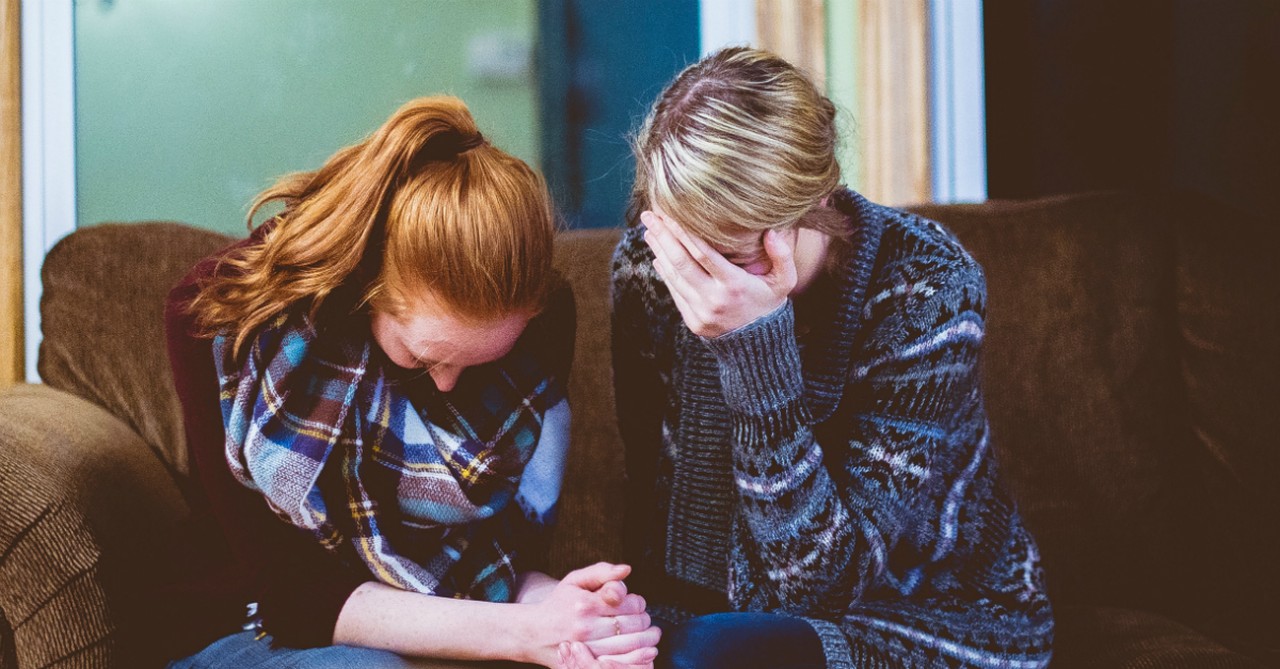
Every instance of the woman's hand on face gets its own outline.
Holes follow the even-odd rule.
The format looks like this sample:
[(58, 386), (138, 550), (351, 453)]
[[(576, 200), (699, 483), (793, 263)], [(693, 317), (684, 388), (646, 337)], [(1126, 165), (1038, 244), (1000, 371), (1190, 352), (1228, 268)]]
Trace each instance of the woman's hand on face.
[(655, 254), (654, 268), (668, 287), (685, 323), (693, 333), (703, 337), (716, 337), (748, 324), (784, 305), (798, 281), (793, 249), (775, 229), (765, 232), (762, 242), (771, 268), (765, 275), (754, 275), (733, 264), (703, 240), (694, 237), (669, 218), (647, 210), (640, 217), (646, 227), (645, 240)]
[[(630, 572), (629, 566), (599, 563), (569, 573), (540, 602), (531, 605), (534, 618), (535, 638), (531, 639), (533, 660), (548, 667), (565, 666), (559, 650), (563, 643), (575, 642), (584, 647), (592, 657), (621, 666), (650, 664), (656, 655), (656, 648), (661, 632), (651, 624), (643, 598), (627, 591), (622, 581)], [(590, 667), (607, 665), (585, 665)]]

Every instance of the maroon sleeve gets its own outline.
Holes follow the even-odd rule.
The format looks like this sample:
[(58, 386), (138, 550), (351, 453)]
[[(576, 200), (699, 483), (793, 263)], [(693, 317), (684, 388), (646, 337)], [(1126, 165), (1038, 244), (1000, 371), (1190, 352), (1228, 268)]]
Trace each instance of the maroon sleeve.
[(242, 570), (258, 603), (265, 630), (284, 646), (307, 647), (331, 645), (338, 614), (355, 587), (372, 579), (366, 570), (349, 567), (307, 534), (277, 517), (260, 494), (243, 487), (232, 475), (224, 455), (225, 433), (221, 413), (211, 339), (195, 335), (194, 318), (185, 307), (195, 295), (202, 280), (211, 277), (223, 252), (199, 263), (168, 295), (165, 317), (168, 351), (177, 392), (181, 402), (196, 505), (206, 504), (217, 522), (238, 569)]

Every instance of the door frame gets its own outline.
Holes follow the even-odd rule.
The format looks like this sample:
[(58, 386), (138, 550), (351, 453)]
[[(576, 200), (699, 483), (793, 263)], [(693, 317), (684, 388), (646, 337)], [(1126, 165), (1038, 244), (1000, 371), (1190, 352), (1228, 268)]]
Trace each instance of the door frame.
[(74, 57), (74, 0), (21, 0), (23, 187), (23, 245), (25, 374), (27, 382), (38, 383), (37, 361), (41, 332), (39, 305), (42, 292), (40, 269), (46, 254), (61, 238), (75, 230), (76, 222)]

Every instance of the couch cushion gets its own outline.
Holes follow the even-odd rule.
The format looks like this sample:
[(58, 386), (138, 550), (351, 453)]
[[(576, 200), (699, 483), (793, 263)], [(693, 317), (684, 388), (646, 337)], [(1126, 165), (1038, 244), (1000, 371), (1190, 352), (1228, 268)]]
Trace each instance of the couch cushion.
[(19, 667), (139, 665), (121, 660), (148, 646), (131, 644), (136, 631), (155, 629), (140, 622), (151, 618), (153, 601), (146, 588), (160, 571), (174, 567), (165, 538), (168, 528), (180, 526), (188, 511), (170, 474), (131, 428), (99, 406), (46, 385), (21, 385), (0, 393), (0, 528), (0, 610), (14, 627), (12, 637), (0, 629), (0, 653), (14, 657)]
[(1067, 607), (1058, 610), (1052, 666), (1056, 669), (1074, 667), (1108, 669), (1261, 669), (1264, 664), (1247, 656), (1234, 652), (1186, 626), (1154, 614), (1134, 610), (1106, 608)]
[(577, 308), (576, 348), (568, 394), (574, 419), (571, 428), (571, 455), (567, 469), (564, 492), (551, 557), (552, 570), (558, 574), (601, 560), (618, 560), (621, 553), (621, 527), (623, 511), (624, 456), (616, 422), (611, 363), (609, 276), (611, 255), (621, 232), (616, 229), (568, 231), (557, 238), (555, 263), (557, 268), (572, 284)]
[(1253, 218), (1203, 199), (1184, 200), (1177, 228), (1178, 271), (1177, 284), (1181, 371), (1185, 380), (1197, 446), (1224, 480), (1223, 495), (1244, 496), (1273, 519), (1280, 514), (1280, 488), (1274, 484), (1275, 473), (1280, 471), (1280, 412), (1275, 409), (1280, 393), (1280, 267), (1274, 222)]
[(179, 407), (168, 364), (163, 327), (163, 305), (169, 289), (199, 259), (230, 242), (226, 236), (174, 223), (106, 224), (80, 229), (59, 242), (49, 253), (42, 267), (41, 323), (43, 339), (40, 345), (38, 371), (46, 384), (89, 400), (128, 423), (174, 472), (186, 473), (187, 459)]
[(1280, 346), (1280, 263), (1276, 262), (1275, 224), (1197, 197), (1179, 200), (1177, 216), (1179, 352), (1194, 449), (1189, 460), (1201, 474), (1197, 488), (1188, 492), (1204, 502), (1197, 509), (1205, 521), (1188, 526), (1198, 531), (1196, 542), (1202, 549), (1203, 578), (1184, 593), (1203, 615), (1202, 625), (1224, 637), (1245, 640), (1269, 637), (1275, 660), (1280, 665), (1280, 638), (1276, 634), (1280, 592), (1280, 504), (1280, 487), (1273, 481), (1280, 468)]

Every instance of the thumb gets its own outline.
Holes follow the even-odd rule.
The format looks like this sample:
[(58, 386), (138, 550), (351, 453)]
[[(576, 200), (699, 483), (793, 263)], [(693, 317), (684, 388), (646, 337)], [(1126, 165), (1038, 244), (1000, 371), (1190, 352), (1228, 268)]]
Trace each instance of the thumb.
[(570, 642), (569, 647), (569, 652), (570, 658), (574, 663), (572, 666), (576, 669), (585, 669), (591, 666), (601, 667), (603, 669), (612, 669), (618, 665), (597, 661), (586, 645), (579, 642)]
[(771, 264), (770, 272), (764, 277), (768, 283), (785, 293), (790, 293), (797, 283), (797, 273), (793, 248), (776, 229), (770, 229), (765, 234), (763, 239), (765, 252)]
[(603, 584), (599, 590), (604, 602), (611, 607), (616, 607), (622, 604), (627, 594), (625, 584), (619, 580), (614, 580)]
[(562, 582), (571, 585), (593, 592), (601, 588), (606, 582), (621, 580), (630, 574), (631, 568), (627, 565), (617, 565), (605, 562), (601, 562), (571, 572), (565, 576)]

